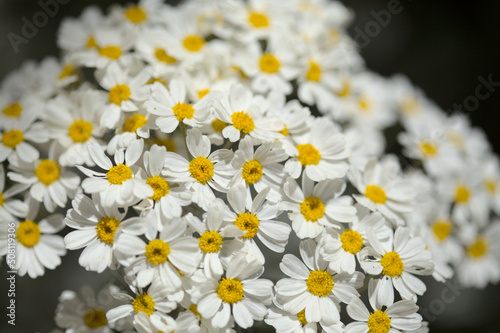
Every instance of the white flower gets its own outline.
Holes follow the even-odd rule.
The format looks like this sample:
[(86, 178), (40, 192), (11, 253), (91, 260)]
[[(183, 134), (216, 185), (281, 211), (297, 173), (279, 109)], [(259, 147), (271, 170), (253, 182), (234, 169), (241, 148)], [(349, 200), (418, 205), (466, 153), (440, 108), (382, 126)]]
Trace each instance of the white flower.
[(10, 221), (15, 219), (14, 216), (19, 217), (25, 217), (28, 211), (28, 207), (26, 203), (22, 201), (15, 199), (10, 199), (27, 188), (26, 186), (20, 184), (12, 186), (5, 191), (5, 173), (4, 169), (3, 164), (0, 164), (0, 219), (5, 222)]

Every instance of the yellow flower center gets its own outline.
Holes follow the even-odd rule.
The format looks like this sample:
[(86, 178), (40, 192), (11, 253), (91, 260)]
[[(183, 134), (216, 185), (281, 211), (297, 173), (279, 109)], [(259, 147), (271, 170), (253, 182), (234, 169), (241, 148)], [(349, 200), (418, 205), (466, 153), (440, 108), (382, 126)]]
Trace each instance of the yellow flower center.
[(259, 66), (262, 72), (268, 73), (269, 74), (273, 74), (278, 72), (280, 68), (281, 65), (279, 61), (274, 55), (270, 54), (264, 54), (259, 61)]
[(58, 180), (60, 176), (61, 169), (58, 163), (52, 160), (47, 159), (40, 162), (35, 170), (35, 174), (39, 181), (43, 184), (47, 186)]
[(130, 89), (127, 85), (123, 84), (118, 84), (109, 91), (109, 102), (110, 102), (120, 106), (123, 101), (128, 101), (130, 98), (131, 93)]
[(236, 303), (240, 301), (244, 298), (244, 292), (242, 283), (239, 279), (223, 278), (219, 283), (219, 285), (216, 290), (218, 296), (223, 302), (227, 303), (232, 304)]
[(483, 237), (479, 236), (473, 244), (468, 247), (467, 248), (467, 254), (471, 257), (477, 259), (483, 257), (487, 252), (488, 248), (488, 244), (487, 240)]
[(197, 305), (193, 303), (189, 307), (189, 309), (193, 314), (197, 316), (201, 319), (202, 317), (197, 310)]
[(403, 112), (404, 113), (408, 115), (415, 114), (418, 109), (419, 105), (419, 103), (417, 99), (413, 97), (408, 97), (404, 99), (401, 104), (401, 108)]
[(58, 78), (61, 80), (65, 78), (76, 74), (75, 68), (70, 64), (66, 64), (60, 73)]
[(214, 231), (205, 231), (201, 236), (198, 240), (199, 240), (199, 246), (202, 251), (206, 253), (214, 253), (219, 252), (220, 249), (223, 242), (223, 238), (222, 237), (218, 232)]
[(312, 165), (316, 165), (320, 162), (321, 158), (321, 154), (320, 153), (313, 145), (309, 144), (300, 144), (296, 147), (299, 153), (297, 157), (299, 161), (303, 166)]
[(172, 152), (176, 152), (176, 147), (175, 143), (172, 139), (168, 138), (163, 139), (157, 138), (156, 138), (153, 143), (159, 146), (164, 146), (167, 150), (168, 151)]
[(165, 50), (161, 48), (157, 48), (155, 51), (155, 55), (158, 60), (165, 63), (171, 64), (176, 62), (176, 58), (173, 57), (168, 55)]
[(304, 326), (308, 324), (308, 323), (305, 317), (305, 308), (296, 314), (297, 318), (301, 324), (302, 325)]
[(5, 200), (4, 196), (2, 192), (0, 192), (0, 207), (2, 207), (4, 205), (5, 201)]
[(340, 238), (340, 239), (342, 243), (342, 248), (347, 252), (354, 254), (358, 253), (361, 249), (363, 245), (363, 240), (361, 235), (359, 232), (352, 230), (345, 230), (342, 234)]
[(93, 48), (98, 48), (97, 42), (95, 40), (94, 36), (92, 35), (90, 36), (89, 36), (86, 42), (86, 47), (90, 49)]
[(166, 87), (167, 85), (165, 81), (161, 78), (152, 78), (145, 84), (147, 85), (151, 85), (155, 83), (155, 82), (159, 82), (160, 83), (164, 86)]
[(260, 223), (258, 217), (254, 214), (248, 212), (244, 212), (239, 214), (234, 222), (235, 225), (240, 229), (247, 232), (240, 238), (249, 239), (250, 239), (254, 237), (257, 233), (258, 232)]
[(17, 118), (18, 117), (21, 115), (23, 109), (21, 105), (18, 103), (14, 103), (5, 107), (2, 111), (2, 112), (5, 116)]
[(304, 201), (300, 205), (300, 212), (308, 222), (315, 222), (323, 217), (325, 212), (325, 207), (323, 203), (320, 198), (316, 197), (306, 197)]
[(277, 132), (281, 134), (284, 136), (288, 136), (289, 134), (289, 132), (286, 126), (283, 126), (285, 127), (281, 130)]
[(349, 80), (343, 80), (342, 85), (342, 86), (341, 90), (337, 93), (339, 96), (344, 98), (350, 95), (351, 93), (351, 84)]
[(376, 185), (368, 185), (366, 188), (365, 192), (365, 196), (373, 202), (377, 204), (383, 204), (387, 201), (387, 197), (384, 190), (380, 187)]
[(147, 124), (147, 120), (145, 116), (140, 114), (133, 114), (132, 116), (128, 116), (125, 121), (123, 125), (122, 130), (124, 132), (135, 132), (142, 127)]
[(433, 142), (427, 141), (425, 141), (421, 143), (419, 147), (422, 153), (425, 157), (430, 157), (434, 156), (437, 152), (437, 148), (435, 144)]
[(316, 296), (325, 297), (331, 293), (333, 289), (334, 284), (332, 275), (325, 271), (314, 270), (310, 272), (309, 276), (306, 281), (307, 289), (311, 294)]
[(36, 245), (39, 241), (41, 233), (39, 226), (34, 222), (30, 220), (27, 220), (20, 223), (19, 224), (16, 235), (17, 240), (25, 247), (32, 247)]
[(121, 223), (114, 217), (102, 217), (100, 221), (96, 226), (96, 230), (97, 236), (101, 242), (105, 243), (109, 245), (113, 245), (115, 233)]
[(247, 185), (253, 184), (259, 180), (260, 180), (263, 174), (262, 166), (260, 162), (256, 160), (250, 160), (252, 161), (247, 161), (244, 165), (242, 169), (242, 177), (245, 181)]
[(156, 239), (149, 242), (146, 246), (146, 251), (145, 255), (147, 259), (147, 261), (154, 265), (158, 265), (164, 263), (167, 259), (170, 252), (170, 248), (167, 242), (159, 239)]
[(245, 134), (247, 134), (251, 132), (255, 129), (255, 127), (253, 119), (250, 115), (243, 111), (239, 111), (232, 114), (231, 119), (233, 125), (236, 129)]
[(372, 313), (369, 317), (367, 324), (369, 329), (368, 333), (388, 333), (391, 327), (391, 321), (387, 314), (384, 311), (378, 310)]
[(210, 180), (211, 180), (214, 174), (214, 166), (212, 162), (204, 156), (199, 156), (190, 161), (189, 169), (188, 169), (192, 177), (202, 184), (206, 184)]
[(493, 179), (489, 179), (485, 181), (484, 184), (489, 194), (494, 195), (497, 191), (497, 184), (495, 180)]
[(92, 134), (93, 125), (89, 122), (84, 120), (77, 120), (72, 123), (68, 130), (68, 133), (73, 142), (77, 143), (81, 143), (85, 142), (91, 138)]
[(215, 119), (212, 123), (212, 128), (217, 132), (222, 132), (222, 131), (227, 125), (228, 124), (219, 119)]
[(99, 48), (99, 54), (102, 56), (115, 60), (120, 58), (122, 54), (122, 51), (120, 47), (119, 46), (115, 46), (111, 45), (101, 48)]
[(106, 175), (107, 178), (109, 183), (115, 185), (120, 185), (127, 180), (133, 178), (133, 174), (130, 168), (126, 165), (122, 164), (119, 164), (115, 166), (111, 168), (110, 168)]
[(149, 177), (146, 182), (149, 185), (153, 188), (154, 192), (153, 197), (152, 195), (151, 200), (158, 201), (163, 197), (169, 193), (169, 191), (170, 187), (168, 182), (163, 178), (161, 176), (155, 175), (156, 176)]
[(198, 98), (201, 99), (207, 95), (210, 91), (210, 89), (201, 89), (203, 90), (199, 90), (197, 96), (198, 94)]
[(14, 149), (19, 144), (24, 141), (24, 136), (22, 131), (18, 130), (11, 130), (7, 132), (5, 132), (2, 136), (2, 144), (7, 147)]
[(155, 303), (152, 298), (149, 294), (146, 293), (141, 295), (137, 295), (133, 302), (132, 303), (133, 308), (136, 314), (140, 312), (141, 311), (145, 313), (148, 316), (152, 315), (154, 312)]
[(182, 121), (185, 119), (189, 119), (193, 118), (193, 117), (195, 110), (191, 104), (182, 103), (178, 102), (175, 106), (172, 107), (173, 112), (176, 117), (178, 121)]
[(315, 62), (311, 60), (310, 62), (309, 60), (309, 69), (306, 75), (307, 79), (310, 81), (312, 81), (319, 82), (322, 72), (320, 66)]
[(402, 273), (404, 269), (404, 266), (402, 261), (398, 253), (397, 254), (393, 251), (387, 253), (381, 258), (380, 263), (382, 265), (383, 269), (382, 273), (387, 276), (393, 277), (392, 278), (401, 276)]
[(365, 97), (362, 97), (358, 99), (358, 104), (360, 108), (363, 113), (369, 113), (371, 110), (371, 102), (369, 98)]
[(185, 37), (183, 41), (183, 45), (188, 51), (193, 52), (197, 52), (201, 50), (205, 43), (205, 40), (199, 36), (195, 35), (189, 35)]
[(135, 24), (137, 24), (141, 23), (146, 20), (147, 16), (145, 12), (138, 6), (130, 6), (130, 7), (126, 9), (125, 14), (126, 18), (131, 22)]
[(433, 232), (436, 237), (441, 241), (445, 240), (449, 235), (451, 233), (452, 225), (450, 221), (446, 219), (441, 219), (443, 220), (439, 220), (435, 221), (432, 227)]
[(269, 26), (269, 22), (268, 18), (265, 14), (257, 12), (251, 12), (248, 18), (249, 23), (255, 28), (262, 28), (267, 27)]
[(468, 202), (471, 194), (469, 190), (466, 186), (462, 185), (461, 185), (456, 188), (455, 202), (463, 204)]
[(83, 317), (83, 320), (86, 326), (91, 329), (95, 329), (107, 325), (107, 321), (106, 314), (103, 310), (99, 309), (91, 309), (86, 312)]

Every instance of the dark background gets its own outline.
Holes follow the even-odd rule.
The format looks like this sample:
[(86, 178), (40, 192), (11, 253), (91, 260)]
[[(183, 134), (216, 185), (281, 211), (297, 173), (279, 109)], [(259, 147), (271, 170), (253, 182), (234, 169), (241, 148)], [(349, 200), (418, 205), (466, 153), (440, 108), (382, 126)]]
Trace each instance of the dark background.
[[(486, 78), (491, 74), (494, 81), (500, 81), (500, 1), (436, 1), (400, 0), (401, 12), (392, 16), (389, 24), (381, 28), (378, 35), (370, 38), (370, 43), (360, 49), (370, 69), (385, 76), (403, 72), (432, 99), (445, 110), (451, 109), (454, 104), (462, 104), (466, 97), (474, 94), (480, 76)], [(65, 289), (77, 290), (82, 283), (90, 283), (97, 287), (101, 286), (113, 276), (85, 272), (77, 263), (80, 251), (73, 251), (64, 257), (62, 267), (48, 272), (42, 277), (32, 281), (29, 277), (17, 278), (16, 298), (17, 310), (17, 327), (6, 325), (5, 308), (7, 300), (5, 279), (7, 269), (4, 263), (0, 269), (1, 305), (0, 332), (48, 332), (54, 327), (53, 316), (59, 294)], [(9, 72), (17, 68), (27, 59), (41, 59), (48, 55), (58, 55), (55, 40), (56, 30), (62, 18), (69, 16), (78, 16), (87, 5), (96, 4), (104, 8), (113, 2), (126, 3), (130, 1), (88, 0), (74, 0), (60, 7), (59, 13), (27, 43), (19, 46), (20, 51), (16, 54), (6, 36), (10, 31), (20, 35), (24, 16), (30, 19), (40, 8), (36, 0), (0, 0), (0, 81)], [(430, 321), (431, 332), (500, 332), (500, 286), (490, 286), (484, 290), (459, 290), (455, 301), (442, 307), (437, 307), (444, 289), (450, 287), (427, 280), (428, 291), (418, 302), (422, 308), (434, 308), (432, 316), (425, 318)], [(500, 88), (487, 99), (480, 102), (478, 110), (467, 112), (473, 125), (483, 129), (497, 154), (500, 148)], [(357, 14), (351, 30), (353, 36), (357, 28), (365, 32), (367, 23), (376, 21), (372, 13), (387, 9), (388, 1), (376, 0), (350, 0), (347, 5)]]

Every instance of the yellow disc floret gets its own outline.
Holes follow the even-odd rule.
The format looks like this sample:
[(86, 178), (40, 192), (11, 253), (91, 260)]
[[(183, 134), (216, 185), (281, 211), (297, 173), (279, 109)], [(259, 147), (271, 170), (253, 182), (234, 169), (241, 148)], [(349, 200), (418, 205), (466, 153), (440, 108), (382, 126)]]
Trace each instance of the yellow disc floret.
[(431, 157), (437, 154), (437, 147), (433, 142), (429, 141), (425, 141), (419, 144), (421, 145), (419, 146), (420, 150), (425, 157)]
[(146, 250), (145, 255), (148, 262), (154, 265), (158, 265), (164, 263), (167, 259), (170, 252), (170, 248), (167, 242), (159, 239), (156, 239), (149, 242), (146, 246)]
[(269, 26), (269, 22), (268, 18), (265, 14), (257, 12), (251, 12), (249, 15), (248, 20), (251, 25), (255, 28), (262, 28), (267, 27)]
[(391, 251), (392, 252), (388, 252), (381, 258), (380, 263), (382, 265), (383, 269), (382, 273), (387, 276), (389, 276), (393, 278), (401, 276), (402, 273), (404, 269), (404, 266), (402, 261), (398, 253)]
[(369, 317), (367, 324), (369, 329), (368, 333), (388, 333), (391, 327), (391, 321), (387, 314), (384, 311), (378, 310), (373, 312), (372, 313)]
[(185, 119), (189, 119), (193, 118), (195, 110), (191, 104), (183, 103), (178, 102), (175, 106), (172, 107), (173, 112), (176, 117), (178, 121), (182, 121)]
[(96, 226), (96, 230), (97, 236), (101, 242), (105, 243), (109, 245), (113, 245), (115, 233), (121, 223), (114, 217), (102, 217), (99, 222)]
[(169, 184), (165, 179), (160, 176), (156, 175), (156, 176), (149, 177), (146, 182), (149, 185), (153, 188), (154, 192), (153, 197), (152, 195), (151, 200), (158, 201), (163, 197), (169, 193), (170, 188)]
[(20, 143), (24, 141), (24, 136), (22, 131), (13, 129), (4, 133), (1, 140), (3, 145), (10, 148), (15, 149)]
[(167, 54), (165, 50), (161, 48), (157, 48), (155, 51), (155, 57), (160, 61), (169, 64), (175, 63), (177, 59)]
[(145, 116), (140, 114), (133, 114), (132, 116), (128, 116), (125, 121), (122, 129), (124, 133), (125, 132), (135, 132), (142, 127), (147, 124), (147, 120)]
[(210, 91), (210, 89), (203, 89), (199, 90), (197, 94), (199, 99), (201, 99), (207, 95)]
[(322, 72), (320, 67), (319, 64), (311, 60), (310, 62), (309, 60), (309, 68), (306, 74), (306, 78), (310, 81), (319, 82), (321, 77)]
[(309, 276), (306, 281), (307, 289), (311, 294), (316, 296), (323, 297), (327, 296), (332, 292), (334, 284), (332, 275), (325, 271), (314, 270), (310, 272)]
[(239, 214), (234, 222), (235, 225), (240, 229), (247, 232), (240, 238), (246, 239), (250, 239), (254, 237), (258, 232), (260, 223), (258, 217), (254, 214), (248, 212), (244, 212)]
[(342, 243), (342, 248), (347, 252), (354, 254), (358, 253), (361, 249), (363, 245), (363, 239), (360, 233), (354, 230), (345, 230), (342, 234), (340, 238), (340, 239)]
[(456, 188), (455, 201), (458, 203), (464, 204), (468, 202), (471, 194), (468, 188), (464, 185), (461, 185)]
[(214, 174), (214, 166), (212, 162), (207, 158), (202, 156), (199, 156), (190, 161), (189, 169), (188, 169), (192, 177), (202, 184), (207, 184), (207, 182), (211, 180)]
[(128, 101), (130, 98), (131, 92), (129, 87), (125, 84), (119, 84), (115, 86), (109, 91), (109, 102), (110, 102), (120, 106), (123, 101)]
[(72, 76), (76, 74), (76, 71), (74, 67), (70, 64), (66, 64), (61, 71), (58, 77), (60, 80), (64, 79), (64, 78)]
[(20, 222), (17, 230), (16, 237), (20, 244), (26, 247), (33, 247), (39, 242), (41, 233), (39, 226), (34, 222), (30, 220), (25, 220), (27, 221)]
[(86, 312), (83, 317), (84, 324), (89, 328), (91, 329), (95, 329), (107, 325), (107, 321), (106, 314), (103, 310), (99, 309), (91, 309)]
[(365, 192), (365, 196), (373, 202), (377, 204), (383, 204), (387, 201), (387, 197), (384, 190), (380, 187), (376, 185), (368, 185), (366, 188)]
[(239, 279), (223, 278), (219, 283), (219, 285), (216, 290), (217, 295), (223, 302), (227, 303), (232, 304), (236, 303), (240, 301), (244, 298), (244, 292), (242, 283)]
[(297, 157), (299, 161), (303, 166), (312, 165), (316, 165), (320, 162), (321, 158), (321, 155), (319, 151), (313, 145), (309, 144), (300, 144), (296, 147), (299, 153)]
[(185, 37), (183, 41), (183, 45), (188, 51), (192, 52), (196, 52), (200, 51), (203, 47), (205, 43), (205, 41), (202, 37), (195, 35), (189, 35)]
[(211, 124), (214, 131), (218, 132), (222, 132), (222, 131), (227, 125), (228, 124), (219, 119), (215, 119)]
[(323, 203), (320, 198), (316, 197), (306, 197), (304, 201), (300, 205), (300, 212), (304, 217), (306, 221), (311, 222), (315, 222), (323, 217), (325, 212), (325, 207)]
[(484, 185), (487, 191), (490, 195), (494, 195), (497, 191), (497, 182), (493, 179), (487, 179), (484, 183)]
[(262, 72), (266, 73), (271, 74), (277, 73), (279, 70), (281, 65), (280, 62), (274, 55), (270, 54), (263, 54), (259, 61), (259, 66)]
[(119, 46), (115, 46), (112, 45), (101, 48), (99, 48), (99, 53), (100, 55), (111, 59), (116, 60), (120, 58), (122, 54), (122, 51), (120, 47)]
[(35, 174), (39, 181), (43, 184), (47, 186), (58, 180), (60, 177), (61, 169), (58, 163), (52, 160), (47, 160), (40, 161), (40, 162), (35, 170)]
[(255, 129), (255, 125), (253, 119), (250, 115), (243, 111), (239, 111), (232, 114), (231, 119), (231, 121), (234, 127), (242, 133), (247, 134), (251, 132)]
[(479, 236), (474, 243), (467, 247), (467, 254), (471, 257), (477, 259), (483, 257), (487, 252), (488, 248), (488, 244), (487, 240), (483, 237)]
[(5, 200), (4, 196), (2, 192), (0, 192), (0, 207), (2, 207), (4, 205), (5, 201)]
[(86, 46), (88, 49), (97, 48), (98, 48), (98, 45), (96, 41), (94, 36), (92, 35), (90, 35), (87, 40), (86, 42)]
[(216, 231), (205, 231), (201, 236), (198, 240), (199, 240), (199, 246), (202, 251), (206, 253), (215, 253), (220, 251), (223, 240), (222, 236)]
[(6, 116), (16, 118), (18, 118), (21, 114), (23, 110), (21, 104), (17, 103), (13, 103), (11, 104), (6, 106), (2, 111), (2, 113)]
[(147, 19), (147, 17), (146, 13), (142, 10), (140, 6), (131, 6), (125, 10), (125, 17), (131, 22), (135, 24), (137, 24), (141, 23)]
[(130, 168), (126, 165), (122, 164), (119, 164), (115, 166), (111, 168), (110, 168), (106, 175), (107, 179), (110, 184), (116, 185), (120, 185), (127, 180), (133, 178), (133, 174)]
[(155, 303), (152, 298), (149, 294), (146, 293), (141, 295), (137, 295), (133, 302), (132, 303), (133, 308), (136, 314), (140, 312), (141, 311), (145, 313), (148, 316), (152, 315), (154, 312)]
[(242, 169), (242, 177), (245, 181), (247, 185), (253, 184), (259, 180), (260, 180), (263, 174), (262, 165), (259, 161), (255, 160), (250, 160), (245, 163)]
[(298, 320), (299, 320), (300, 324), (304, 326), (308, 324), (308, 323), (305, 317), (305, 308), (302, 310), (296, 315)]
[(68, 134), (73, 141), (73, 142), (78, 143), (82, 143), (87, 141), (91, 138), (92, 134), (93, 125), (89, 122), (84, 120), (77, 120), (72, 123), (68, 130)]
[(435, 221), (432, 227), (433, 232), (436, 237), (440, 241), (442, 241), (446, 239), (449, 235), (451, 233), (452, 225), (450, 221), (446, 219), (441, 219), (436, 221)]

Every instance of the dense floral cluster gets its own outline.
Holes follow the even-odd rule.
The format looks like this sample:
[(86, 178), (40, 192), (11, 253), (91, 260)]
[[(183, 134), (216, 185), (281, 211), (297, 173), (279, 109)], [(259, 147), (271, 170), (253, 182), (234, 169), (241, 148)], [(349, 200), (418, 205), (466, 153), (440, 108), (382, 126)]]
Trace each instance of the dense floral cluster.
[[(59, 31), (58, 44), (62, 51), (61, 61), (50, 57), (38, 64), (28, 63), (2, 81), (0, 93), (0, 219), (0, 256), (8, 253), (8, 224), (16, 224), (16, 271), (33, 279), (58, 266), (67, 250), (83, 249), (78, 262), (88, 271), (118, 270), (129, 290), (110, 285), (95, 293), (87, 288), (80, 294), (64, 290), (54, 319), (66, 332), (233, 332), (236, 326), (270, 325), (279, 332), (427, 332), (415, 302), (427, 289), (419, 276), (431, 275), (440, 282), (455, 275), (466, 286), (483, 287), (500, 279), (500, 225), (493, 215), (500, 213), (500, 167), (481, 130), (473, 129), (464, 115), (447, 115), (402, 76), (386, 79), (366, 69), (353, 41), (345, 31), (353, 15), (340, 2), (323, 0), (223, 0), (219, 1), (189, 0), (174, 8), (156, 0), (142, 0), (136, 5), (112, 7), (108, 15), (89, 7), (78, 19), (65, 19)], [(280, 272), (268, 262), (278, 256)]]

